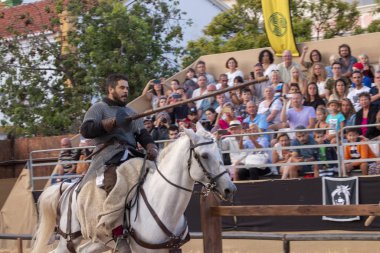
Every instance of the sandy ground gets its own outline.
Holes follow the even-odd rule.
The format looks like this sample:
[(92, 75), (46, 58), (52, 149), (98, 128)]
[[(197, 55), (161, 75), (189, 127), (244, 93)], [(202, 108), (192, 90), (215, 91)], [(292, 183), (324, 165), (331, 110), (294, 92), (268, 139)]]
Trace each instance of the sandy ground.
[[(380, 253), (380, 242), (368, 241), (342, 241), (338, 242), (313, 241), (309, 242), (290, 242), (290, 252), (293, 253)], [(282, 253), (283, 251), (281, 241), (246, 240), (245, 240), (223, 240), (223, 252), (228, 253)], [(203, 249), (202, 240), (198, 239), (193, 239), (182, 248), (183, 253), (202, 253)], [(18, 253), (16, 249), (11, 250), (0, 250), (0, 253)], [(29, 253), (29, 249), (25, 249), (22, 253)], [(48, 249), (52, 251), (52, 248)]]

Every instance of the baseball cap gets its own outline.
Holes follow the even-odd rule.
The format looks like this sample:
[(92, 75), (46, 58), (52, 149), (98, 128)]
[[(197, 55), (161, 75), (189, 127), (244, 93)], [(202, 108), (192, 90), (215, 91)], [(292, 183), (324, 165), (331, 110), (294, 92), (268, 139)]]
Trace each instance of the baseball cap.
[(197, 110), (196, 107), (190, 107), (188, 110), (188, 114), (192, 114), (193, 113), (197, 114)]
[(363, 64), (359, 62), (356, 62), (355, 65), (354, 63), (352, 67), (355, 68), (360, 69), (358, 70), (363, 70), (364, 68)]
[(143, 118), (143, 122), (148, 121), (152, 121), (152, 118), (149, 116), (147, 116)]

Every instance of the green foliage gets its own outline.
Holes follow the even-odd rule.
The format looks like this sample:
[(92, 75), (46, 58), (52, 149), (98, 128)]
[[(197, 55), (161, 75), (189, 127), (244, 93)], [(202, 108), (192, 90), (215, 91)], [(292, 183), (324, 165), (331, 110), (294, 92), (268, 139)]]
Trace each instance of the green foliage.
[(7, 6), (14, 6), (22, 4), (23, 1), (21, 0), (6, 0), (4, 1)]
[(380, 32), (380, 20), (375, 20), (373, 21), (372, 21), (370, 25), (367, 28), (367, 32), (372, 33), (376, 32)]
[[(131, 6), (115, 0), (99, 1), (89, 1), (71, 0), (66, 7), (63, 1), (56, 1), (56, 8), (45, 8), (46, 15), (53, 12), (60, 13), (67, 9), (70, 23), (73, 27), (68, 34), (62, 34), (57, 38), (51, 35), (60, 23), (58, 18), (51, 19), (52, 23), (44, 27), (44, 33), (37, 36), (28, 30), (22, 32), (12, 27), (8, 27), (14, 34), (12, 39), (0, 39), (0, 79), (3, 83), (0, 87), (0, 110), (7, 118), (1, 125), (10, 125), (12, 131), (18, 135), (53, 135), (77, 132), (83, 116), (93, 100), (103, 95), (102, 83), (105, 77), (112, 73), (118, 72), (127, 74), (129, 78), (131, 99), (139, 95), (148, 80), (154, 77), (170, 75), (177, 71), (176, 64), (166, 55), (178, 55), (182, 49), (178, 46), (182, 36), (182, 27), (187, 24), (180, 23), (182, 13), (178, 10), (178, 1), (174, 0), (136, 1)], [(25, 33), (29, 34), (28, 42), (29, 46), (25, 47)]]

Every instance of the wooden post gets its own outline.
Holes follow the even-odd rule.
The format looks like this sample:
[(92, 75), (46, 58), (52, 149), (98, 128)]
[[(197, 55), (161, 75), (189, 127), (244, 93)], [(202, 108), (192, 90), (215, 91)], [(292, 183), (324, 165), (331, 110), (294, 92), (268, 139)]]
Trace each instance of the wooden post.
[(203, 238), (204, 252), (211, 253), (223, 253), (222, 246), (222, 237), (221, 218), (220, 216), (212, 215), (210, 207), (215, 206), (219, 206), (220, 202), (214, 194), (210, 193), (207, 197), (201, 196), (200, 200), (201, 218), (201, 226), (203, 234)]
[(23, 253), (23, 249), (22, 240), (21, 238), (17, 238), (17, 250), (18, 248), (17, 252), (19, 253)]

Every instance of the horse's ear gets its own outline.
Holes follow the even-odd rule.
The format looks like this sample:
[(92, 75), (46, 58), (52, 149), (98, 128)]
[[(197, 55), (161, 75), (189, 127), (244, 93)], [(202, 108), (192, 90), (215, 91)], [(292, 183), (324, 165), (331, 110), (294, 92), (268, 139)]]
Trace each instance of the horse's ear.
[(198, 120), (196, 124), (197, 133), (200, 132), (200, 133), (206, 131), (203, 126)]
[(192, 129), (183, 128), (185, 129), (183, 129), (185, 134), (192, 140), (195, 142), (198, 140), (196, 139), (200, 137), (198, 136), (197, 135)]
[(203, 125), (198, 121), (196, 124), (197, 131), (196, 133), (204, 137), (213, 138), (213, 135), (203, 127)]

